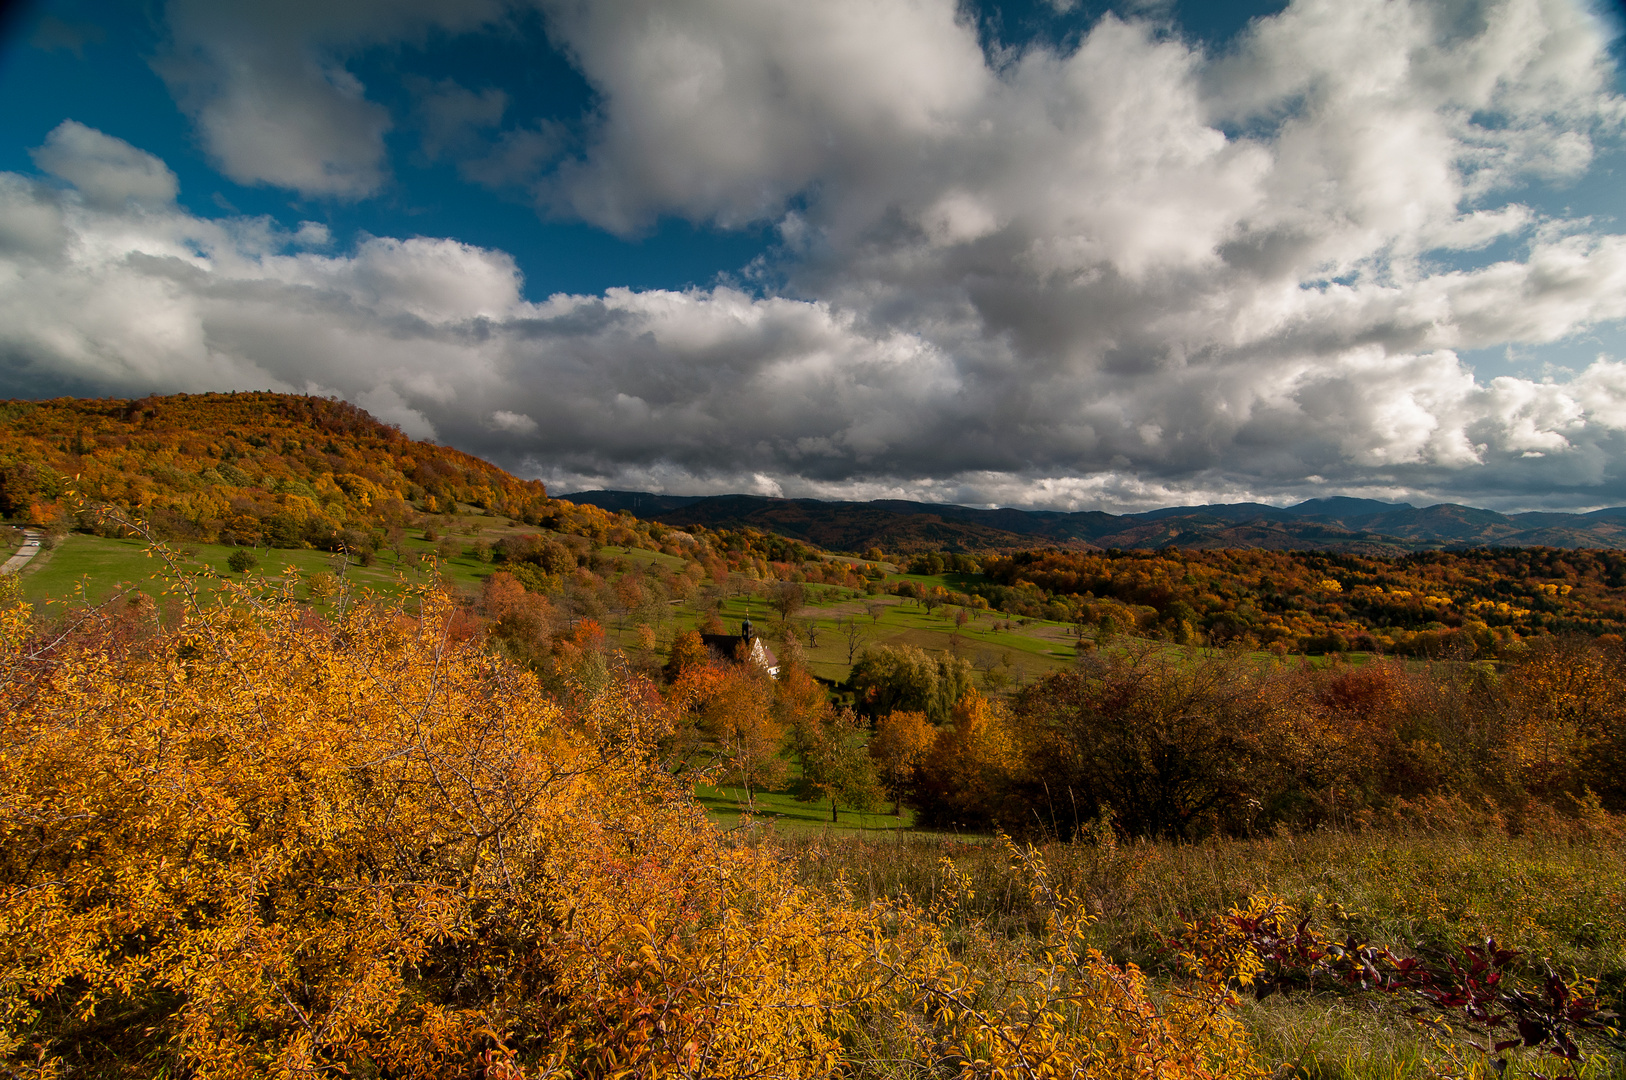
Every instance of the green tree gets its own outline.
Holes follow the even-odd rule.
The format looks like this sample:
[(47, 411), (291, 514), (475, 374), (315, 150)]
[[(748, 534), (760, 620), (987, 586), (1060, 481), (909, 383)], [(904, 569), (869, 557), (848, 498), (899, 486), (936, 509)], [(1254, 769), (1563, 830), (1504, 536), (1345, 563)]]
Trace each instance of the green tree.
[(796, 797), (805, 803), (829, 799), (832, 823), (838, 822), (838, 805), (842, 804), (859, 811), (873, 810), (882, 802), (883, 793), (874, 762), (866, 750), (864, 724), (861, 718), (850, 709), (834, 710), (826, 709), (820, 721), (809, 730), (811, 736), (805, 749), (802, 775), (796, 789)]
[(923, 711), (935, 724), (944, 722), (960, 697), (973, 686), (973, 668), (965, 659), (944, 654), (932, 656), (913, 646), (904, 645), (899, 647), (881, 646), (865, 650), (854, 666), (849, 681), (854, 691), (859, 711), (869, 716), (880, 716), (898, 710)]

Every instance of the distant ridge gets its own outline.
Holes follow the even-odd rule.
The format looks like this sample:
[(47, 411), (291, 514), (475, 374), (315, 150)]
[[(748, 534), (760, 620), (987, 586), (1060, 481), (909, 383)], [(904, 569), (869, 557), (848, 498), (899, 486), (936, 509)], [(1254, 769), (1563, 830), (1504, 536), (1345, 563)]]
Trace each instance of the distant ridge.
[(930, 549), (1005, 551), (1047, 546), (1084, 549), (1253, 548), (1383, 554), (1482, 546), (1626, 549), (1626, 506), (1582, 514), (1535, 512), (1510, 515), (1446, 502), (1426, 507), (1338, 496), (1311, 500), (1286, 508), (1254, 503), (1170, 507), (1136, 514), (991, 509), (895, 500), (863, 502), (786, 499), (755, 495), (677, 496), (625, 491), (587, 491), (558, 497), (676, 526), (753, 527), (834, 550), (860, 552), (876, 546), (893, 553)]

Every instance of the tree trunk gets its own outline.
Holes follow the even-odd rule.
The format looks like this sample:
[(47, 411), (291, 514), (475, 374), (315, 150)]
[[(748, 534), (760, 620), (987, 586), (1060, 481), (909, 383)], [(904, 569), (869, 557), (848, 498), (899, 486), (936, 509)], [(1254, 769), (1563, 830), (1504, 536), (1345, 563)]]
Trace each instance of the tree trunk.
[(831, 801), (832, 819), (832, 823), (838, 823), (837, 808), (836, 799), (832, 796)]

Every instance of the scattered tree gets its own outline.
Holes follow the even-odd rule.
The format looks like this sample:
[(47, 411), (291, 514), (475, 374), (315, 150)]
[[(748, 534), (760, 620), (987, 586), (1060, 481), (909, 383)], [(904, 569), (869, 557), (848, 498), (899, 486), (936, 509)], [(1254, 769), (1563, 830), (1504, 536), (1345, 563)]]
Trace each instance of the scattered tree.
[(852, 665), (859, 645), (865, 640), (865, 635), (856, 615), (846, 617), (839, 625), (841, 634), (847, 646), (848, 664)]
[(793, 581), (781, 581), (775, 583), (770, 592), (769, 603), (781, 616), (782, 621), (801, 610), (806, 604), (806, 591), (802, 583)]
[(851, 709), (825, 709), (818, 723), (812, 727), (810, 744), (805, 753), (803, 771), (797, 789), (797, 798), (808, 803), (828, 798), (832, 823), (838, 823), (838, 806), (843, 803), (860, 812), (872, 810), (881, 802), (882, 794), (874, 764), (864, 746), (864, 723)]

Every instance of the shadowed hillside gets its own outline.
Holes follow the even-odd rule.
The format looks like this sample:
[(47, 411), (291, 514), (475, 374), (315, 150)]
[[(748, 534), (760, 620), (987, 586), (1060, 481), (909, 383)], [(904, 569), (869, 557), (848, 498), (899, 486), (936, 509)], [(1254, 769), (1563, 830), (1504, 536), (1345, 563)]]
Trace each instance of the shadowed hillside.
[(1616, 507), (1584, 514), (1538, 512), (1510, 515), (1447, 503), (1424, 508), (1341, 497), (1312, 500), (1287, 509), (1252, 503), (1167, 508), (1136, 514), (991, 509), (902, 501), (838, 502), (745, 495), (690, 497), (598, 490), (564, 498), (679, 526), (738, 527), (745, 525), (814, 543), (829, 549), (859, 552), (874, 547), (907, 553), (936, 549), (1009, 552), (1043, 546), (1077, 549), (1250, 548), (1333, 551), (1370, 555), (1479, 546), (1589, 548), (1626, 548), (1626, 511)]

